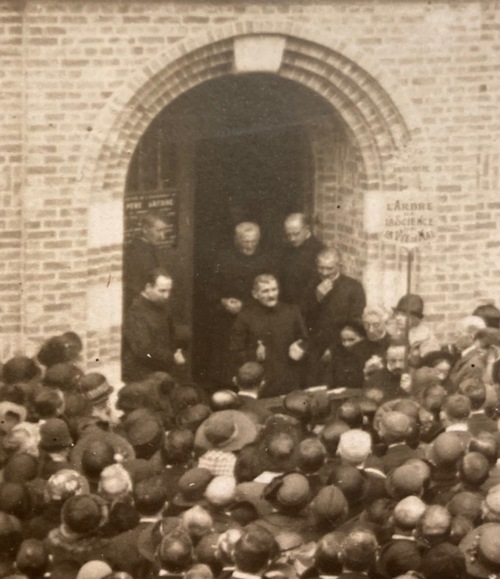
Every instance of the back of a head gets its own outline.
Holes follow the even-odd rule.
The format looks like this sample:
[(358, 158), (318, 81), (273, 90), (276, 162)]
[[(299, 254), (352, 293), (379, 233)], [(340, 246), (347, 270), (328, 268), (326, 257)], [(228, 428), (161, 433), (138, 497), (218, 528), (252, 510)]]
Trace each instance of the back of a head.
[(317, 472), (324, 463), (326, 456), (326, 450), (322, 443), (316, 438), (308, 438), (299, 443), (298, 454), (298, 466), (301, 471), (307, 474)]
[(68, 355), (66, 343), (62, 336), (53, 336), (45, 341), (42, 345), (37, 355), (38, 361), (43, 365), (48, 368), (58, 363), (63, 363), (68, 361)]
[(266, 451), (269, 458), (270, 459), (279, 463), (290, 458), (294, 450), (295, 442), (293, 437), (285, 433), (278, 433), (271, 436), (266, 447)]
[(432, 548), (425, 553), (422, 560), (421, 571), (424, 575), (426, 579), (457, 579), (466, 576), (466, 572), (465, 557), (458, 547), (449, 543), (442, 543)]
[(467, 491), (462, 491), (455, 494), (450, 500), (447, 505), (447, 509), (454, 518), (461, 517), (468, 519), (471, 523), (475, 525), (479, 524), (482, 514), (482, 497), (478, 493)]
[(465, 317), (460, 320), (459, 325), (459, 330), (462, 335), (475, 336), (476, 332), (486, 327), (486, 322), (479, 316), (475, 315), (471, 315)]
[(236, 384), (241, 390), (256, 390), (260, 385), (264, 377), (264, 369), (262, 365), (257, 362), (247, 362), (239, 367), (235, 378)]
[(350, 464), (357, 465), (363, 463), (371, 453), (372, 445), (372, 440), (370, 434), (360, 429), (353, 429), (345, 432), (340, 435), (340, 439), (338, 445), (338, 453), (343, 460), (344, 461)]
[(49, 554), (42, 541), (35, 539), (25, 539), (20, 547), (16, 557), (16, 566), (19, 571), (31, 577), (41, 577), (47, 570), (49, 563)]
[(337, 413), (337, 419), (342, 421), (346, 423), (352, 429), (362, 428), (363, 422), (363, 415), (361, 407), (356, 401), (352, 400), (348, 400), (343, 403), (339, 406)]
[(394, 411), (390, 411), (382, 415), (379, 426), (379, 432), (384, 441), (389, 444), (407, 441), (412, 433), (412, 419), (402, 412)]
[(184, 571), (193, 563), (193, 549), (191, 541), (187, 535), (177, 533), (164, 536), (157, 550), (157, 555), (158, 561), (162, 569), (172, 573), (179, 573)]
[(255, 527), (247, 530), (239, 539), (235, 546), (234, 559), (236, 566), (240, 571), (248, 573), (257, 573), (263, 569), (278, 553), (278, 546), (272, 534), (268, 531), (261, 527)]
[(323, 536), (318, 542), (314, 559), (315, 563), (315, 567), (320, 574), (326, 574), (330, 575), (335, 574), (339, 574), (342, 570), (341, 554), (343, 541), (345, 540), (345, 535), (339, 531), (334, 531)]
[(1, 371), (1, 375), (5, 384), (12, 384), (29, 381), (33, 379), (41, 374), (40, 369), (32, 358), (21, 356), (15, 356), (7, 361), (3, 366)]
[(304, 391), (296, 390), (286, 395), (283, 401), (283, 405), (286, 411), (292, 416), (303, 422), (308, 422), (311, 418), (311, 411), (310, 404), (311, 398)]
[(163, 507), (168, 496), (168, 490), (165, 486), (162, 476), (157, 476), (139, 481), (135, 486), (133, 492), (135, 505), (140, 514), (144, 516), (151, 516), (159, 512)]
[(479, 452), (487, 459), (490, 465), (495, 464), (496, 460), (500, 458), (499, 453), (500, 447), (499, 442), (493, 433), (485, 432), (481, 432), (470, 441), (469, 446), (469, 452)]
[(164, 461), (168, 464), (185, 464), (191, 457), (194, 446), (194, 435), (189, 429), (171, 429), (166, 435), (163, 443), (162, 454)]
[(481, 381), (477, 379), (472, 378), (467, 380), (465, 384), (461, 383), (460, 388), (463, 392), (470, 402), (471, 410), (478, 410), (482, 408), (486, 400), (486, 389), (485, 385)]
[(330, 473), (328, 480), (328, 484), (335, 484), (342, 492), (350, 505), (354, 505), (363, 500), (365, 492), (365, 480), (363, 476), (357, 468), (353, 466), (345, 465), (340, 464), (334, 467)]
[(408, 496), (397, 503), (394, 509), (394, 523), (397, 528), (406, 531), (410, 531), (416, 528), (422, 517), (426, 509), (426, 505), (422, 500), (415, 496)]
[(345, 432), (349, 431), (349, 427), (346, 423), (341, 421), (335, 420), (336, 421), (329, 422), (325, 425), (321, 433), (321, 439), (327, 451), (330, 456), (334, 456), (336, 454), (341, 435)]
[(98, 479), (100, 474), (104, 468), (114, 463), (115, 462), (114, 458), (115, 452), (113, 446), (107, 441), (96, 439), (92, 439), (82, 453), (81, 464), (83, 474), (91, 479)]
[(184, 579), (213, 579), (214, 575), (211, 569), (208, 565), (204, 564), (197, 563), (188, 569), (184, 575)]
[(471, 411), (471, 404), (467, 396), (459, 394), (455, 394), (448, 397), (445, 401), (443, 406), (443, 410), (449, 420), (456, 422), (463, 422), (467, 420)]
[(421, 534), (426, 540), (431, 545), (448, 539), (451, 529), (451, 524), (452, 518), (450, 513), (447, 508), (440, 505), (429, 505), (426, 509), (420, 521)]
[(375, 535), (368, 531), (364, 530), (354, 530), (349, 533), (344, 542), (342, 547), (344, 567), (352, 571), (364, 572), (369, 570), (375, 564), (378, 545)]
[(453, 432), (443, 432), (434, 440), (430, 448), (430, 457), (436, 466), (444, 468), (449, 468), (455, 465), (458, 460), (464, 453), (464, 449), (460, 438)]
[(210, 406), (213, 411), (230, 410), (236, 409), (240, 407), (241, 403), (239, 398), (237, 394), (233, 391), (229, 389), (225, 389), (223, 390), (219, 390), (213, 393), (210, 399)]
[(63, 332), (62, 337), (65, 343), (67, 356), (69, 361), (76, 361), (80, 355), (83, 349), (83, 343), (80, 337), (76, 332), (72, 331)]
[(487, 327), (496, 328), (500, 328), (500, 310), (492, 302), (487, 304), (483, 304), (477, 307), (473, 312), (473, 316), (477, 316), (484, 320)]
[(198, 540), (203, 536), (211, 531), (213, 523), (212, 517), (208, 511), (199, 505), (196, 505), (182, 513), (182, 522), (188, 533), (190, 538), (194, 541)]
[(76, 579), (103, 579), (112, 572), (112, 568), (104, 561), (95, 559), (95, 560), (87, 561), (80, 569), (77, 575)]
[(489, 477), (489, 473), (490, 465), (487, 459), (481, 454), (477, 452), (470, 452), (462, 457), (459, 468), (460, 478), (465, 485), (476, 488), (481, 486)]
[(25, 484), (17, 482), (4, 482), (0, 484), (0, 510), (6, 513), (14, 516), (21, 520), (25, 520), (33, 516), (34, 508), (32, 498)]

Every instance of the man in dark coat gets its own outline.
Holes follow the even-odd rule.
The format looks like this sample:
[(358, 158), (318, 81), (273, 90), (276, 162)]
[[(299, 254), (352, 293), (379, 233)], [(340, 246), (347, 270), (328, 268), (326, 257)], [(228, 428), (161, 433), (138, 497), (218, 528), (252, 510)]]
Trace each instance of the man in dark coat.
[(281, 300), (287, 303), (298, 304), (302, 303), (309, 281), (316, 272), (316, 256), (325, 247), (317, 238), (312, 235), (306, 216), (302, 213), (293, 213), (288, 216), (283, 224), (288, 244), (280, 257), (279, 268), (281, 295)]
[(165, 270), (156, 269), (151, 272), (142, 292), (134, 301), (125, 318), (123, 332), (122, 371), (124, 381), (140, 381), (156, 371), (169, 372), (185, 363), (182, 352), (177, 346), (173, 319), (167, 303), (173, 286), (172, 278)]
[(157, 247), (164, 239), (167, 230), (167, 226), (161, 214), (154, 212), (148, 212), (143, 216), (140, 236), (134, 238), (130, 244), (126, 246), (124, 253), (123, 269), (124, 293), (124, 308), (126, 312), (131, 305), (135, 297), (139, 296), (144, 289), (149, 273), (154, 269), (160, 267), (160, 263), (157, 251)]
[(298, 307), (293, 305), (278, 303), (279, 290), (276, 278), (268, 273), (256, 277), (253, 288), (254, 302), (245, 307), (238, 315), (231, 332), (230, 351), (237, 367), (248, 361), (256, 361), (263, 364), (265, 383), (259, 397), (267, 397), (285, 394), (301, 386), (300, 382), (301, 374), (300, 369), (305, 350), (306, 329)]
[(252, 298), (252, 287), (255, 277), (260, 274), (273, 272), (273, 265), (271, 256), (261, 250), (259, 245), (260, 237), (260, 228), (256, 223), (248, 222), (242, 222), (235, 227), (235, 246), (228, 250), (222, 251), (217, 258), (212, 287), (209, 290), (209, 300), (212, 305), (213, 320), (211, 333), (212, 340), (210, 370), (210, 377), (219, 384), (231, 385), (232, 375), (230, 362), (228, 358), (230, 330), (237, 316), (246, 303), (250, 302)]
[(361, 319), (366, 303), (365, 292), (360, 282), (341, 273), (341, 256), (338, 250), (330, 247), (321, 251), (316, 258), (317, 272), (308, 285), (302, 305), (302, 310), (310, 336), (309, 370), (308, 385), (314, 385), (323, 379), (321, 368), (321, 358), (328, 347), (334, 343), (340, 343), (340, 329), (348, 321), (355, 319)]

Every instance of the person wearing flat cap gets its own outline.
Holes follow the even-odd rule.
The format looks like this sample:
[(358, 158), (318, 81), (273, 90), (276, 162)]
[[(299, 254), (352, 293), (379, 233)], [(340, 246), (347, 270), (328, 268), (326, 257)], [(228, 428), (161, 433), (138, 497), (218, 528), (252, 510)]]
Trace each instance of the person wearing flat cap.
[(309, 482), (303, 474), (297, 473), (288, 473), (274, 479), (264, 488), (262, 497), (273, 506), (273, 512), (266, 515), (256, 520), (254, 524), (264, 528), (271, 532), (280, 545), (280, 535), (291, 530), (303, 537), (302, 543), (309, 528), (309, 523), (305, 509), (308, 505), (312, 496)]
[(256, 361), (263, 365), (265, 382), (259, 395), (263, 398), (285, 394), (301, 386), (303, 360), (305, 355), (307, 332), (298, 306), (279, 302), (279, 289), (277, 279), (271, 274), (263, 274), (255, 277), (252, 293), (254, 301), (246, 306), (237, 316), (231, 331), (230, 342), (230, 352), (236, 368), (245, 362)]

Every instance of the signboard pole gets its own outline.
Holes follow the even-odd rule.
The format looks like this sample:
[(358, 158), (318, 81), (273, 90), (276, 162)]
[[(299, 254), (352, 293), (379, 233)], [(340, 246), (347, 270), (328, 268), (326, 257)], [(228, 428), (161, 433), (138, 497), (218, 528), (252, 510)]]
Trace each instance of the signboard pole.
[(414, 255), (414, 249), (409, 247), (407, 254), (407, 269), (406, 290), (407, 300), (406, 304), (407, 308), (406, 314), (405, 333), (405, 369), (407, 372), (409, 367), (410, 347), (409, 335), (410, 327), (410, 301), (409, 296), (411, 292), (412, 271), (412, 267)]

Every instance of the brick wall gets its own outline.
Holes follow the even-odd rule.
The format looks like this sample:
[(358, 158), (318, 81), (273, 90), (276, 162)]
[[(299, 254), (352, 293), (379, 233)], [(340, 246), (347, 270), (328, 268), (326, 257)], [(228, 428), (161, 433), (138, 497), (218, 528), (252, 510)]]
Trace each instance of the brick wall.
[[(184, 90), (232, 70), (232, 37), (247, 33), (272, 33), (287, 37), (280, 74), (310, 88), (331, 104), (349, 137), (335, 164), (350, 157), (363, 166), (363, 179), (350, 181), (357, 208), (369, 193), (375, 209), (386, 191), (410, 186), (430, 190), (437, 200), (439, 229), (436, 241), (420, 250), (417, 261), (416, 289), (424, 295), (430, 316), (443, 336), (451, 331), (454, 321), (484, 298), (500, 298), (500, 202), (498, 198), (499, 70), (499, 3), (458, 0), (446, 2), (402, 1), (261, 2), (129, 1), (29, 1), (0, 4), (2, 103), (0, 121), (2, 194), (0, 200), (0, 317), (2, 358), (19, 348), (33, 353), (44, 336), (72, 328), (84, 337), (88, 361), (95, 365), (118, 357), (121, 308), (122, 205), (127, 163), (139, 138), (156, 114)], [(404, 252), (382, 243), (377, 232), (354, 231), (349, 244), (362, 243), (364, 276), (371, 299), (391, 303), (404, 288)], [(361, 215), (350, 217), (361, 227)]]

